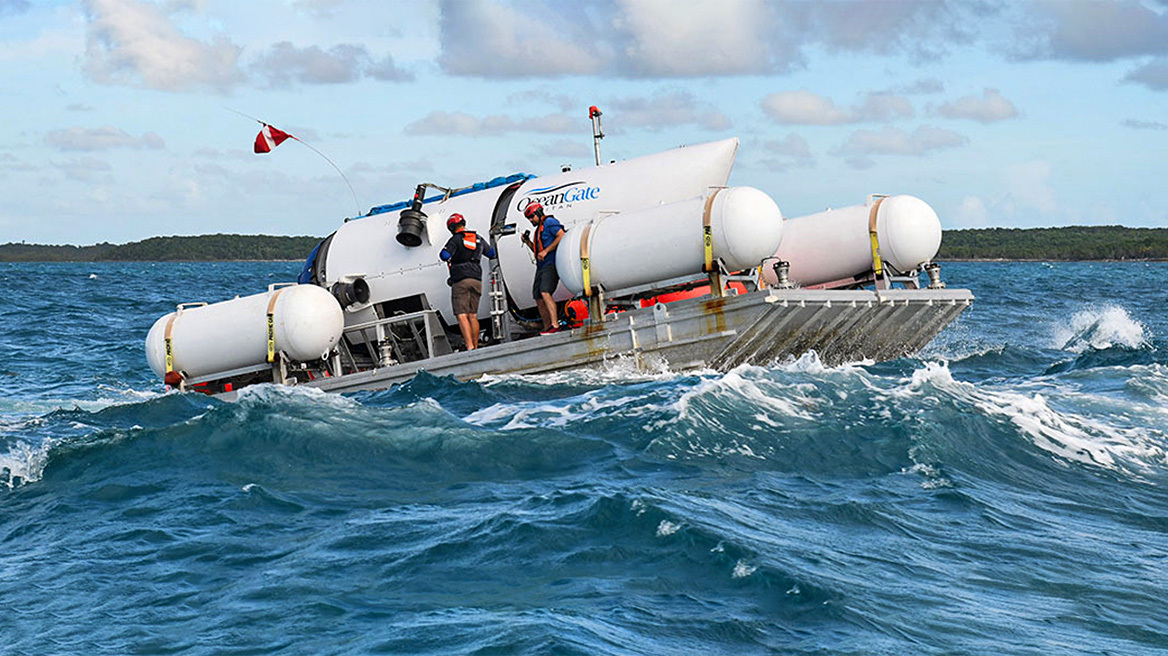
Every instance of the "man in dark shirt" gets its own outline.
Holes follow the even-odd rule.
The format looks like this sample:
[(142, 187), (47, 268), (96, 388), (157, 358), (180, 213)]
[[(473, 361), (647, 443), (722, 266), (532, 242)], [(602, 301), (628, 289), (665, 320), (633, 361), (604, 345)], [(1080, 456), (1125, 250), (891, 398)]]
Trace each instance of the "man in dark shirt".
[(450, 274), (448, 282), (451, 286), (452, 306), (468, 351), (478, 347), (480, 329), (477, 315), (482, 292), (482, 272), (480, 257), (496, 258), (496, 253), (489, 243), (474, 232), (465, 229), (465, 218), (456, 212), (447, 219), (447, 227), (453, 234), (440, 253), (440, 258), (448, 263)]
[(533, 294), (543, 322), (543, 334), (558, 332), (556, 305), (553, 296), (559, 282), (558, 274), (555, 264), (557, 247), (565, 232), (561, 223), (553, 216), (544, 214), (542, 206), (539, 202), (533, 201), (524, 208), (524, 215), (536, 229), (534, 242), (524, 233), (523, 242), (531, 247), (536, 258), (537, 267), (533, 284)]

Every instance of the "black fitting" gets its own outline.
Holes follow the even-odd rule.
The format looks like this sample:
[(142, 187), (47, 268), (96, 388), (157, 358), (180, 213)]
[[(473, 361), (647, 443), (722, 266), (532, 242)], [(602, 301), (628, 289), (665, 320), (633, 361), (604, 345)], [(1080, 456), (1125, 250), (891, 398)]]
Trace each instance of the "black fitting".
[(331, 292), (343, 308), (356, 304), (363, 304), (368, 302), (370, 298), (370, 289), (368, 283), (362, 278), (357, 278), (348, 282), (338, 282), (332, 286)]
[(426, 225), (427, 215), (422, 211), (423, 197), (426, 185), (422, 184), (417, 186), (411, 206), (400, 213), (398, 228), (397, 241), (407, 247), (416, 247), (422, 245), (423, 237), (426, 233)]

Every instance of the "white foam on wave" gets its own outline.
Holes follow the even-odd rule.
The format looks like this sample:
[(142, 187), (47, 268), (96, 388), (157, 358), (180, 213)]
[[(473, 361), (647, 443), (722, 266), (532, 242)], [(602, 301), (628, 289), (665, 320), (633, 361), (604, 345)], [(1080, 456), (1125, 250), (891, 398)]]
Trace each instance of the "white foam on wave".
[(670, 381), (689, 376), (714, 375), (715, 371), (708, 369), (673, 371), (664, 362), (656, 360), (640, 361), (633, 357), (625, 356), (615, 356), (607, 359), (599, 366), (586, 368), (535, 374), (488, 374), (479, 378), (478, 382), (486, 387), (509, 383), (538, 383), (544, 385), (577, 385), (600, 386), (612, 384)]
[(1150, 401), (1151, 407), (1160, 412), (1164, 419), (1163, 424), (1168, 426), (1168, 367), (1156, 363), (1149, 365), (1136, 365), (1127, 369), (1132, 375), (1127, 384), (1128, 388)]
[(741, 579), (751, 576), (759, 567), (750, 565), (744, 559), (739, 559), (734, 566), (732, 573), (732, 578), (737, 579)]
[(731, 398), (734, 402), (747, 401), (760, 413), (773, 418), (767, 423), (773, 426), (778, 422), (773, 417), (793, 417), (805, 420), (813, 420), (812, 414), (806, 409), (812, 404), (806, 395), (807, 390), (798, 385), (780, 390), (763, 389), (752, 374), (758, 374), (767, 370), (749, 365), (742, 365), (724, 374), (703, 378), (700, 383), (685, 392), (667, 408), (670, 416), (646, 426), (646, 430), (656, 430), (669, 425), (685, 423), (693, 421), (694, 404), (705, 398)]
[(836, 374), (841, 373), (846, 375), (864, 371), (862, 367), (874, 364), (873, 360), (867, 359), (848, 362), (832, 366), (824, 364), (815, 350), (810, 350), (797, 357), (792, 357), (776, 362), (772, 368), (776, 370), (792, 373), (800, 373), (814, 375), (819, 375), (831, 373)]
[(672, 535), (682, 528), (682, 524), (671, 522), (667, 520), (661, 520), (657, 528), (656, 533), (656, 537), (666, 537)]
[(0, 399), (0, 416), (26, 417), (30, 415), (44, 415), (59, 410), (71, 410), (78, 409), (93, 413), (112, 407), (135, 404), (161, 397), (165, 395), (163, 391), (137, 390), (129, 388), (118, 388), (100, 384), (96, 389), (103, 394), (95, 399), (21, 398)]
[(328, 392), (312, 387), (277, 385), (268, 383), (246, 386), (238, 392), (237, 402), (246, 405), (266, 405), (276, 402), (289, 402), (307, 401), (315, 405), (325, 405), (340, 409), (352, 409), (361, 407), (361, 403), (337, 393)]
[[(19, 439), (7, 444), (7, 453), (0, 453), (0, 485), (4, 485), (11, 489), (19, 485), (35, 482), (41, 480), (44, 470), (48, 463), (51, 450), (56, 441), (51, 438), (47, 438), (38, 444), (34, 445)], [(4, 426), (0, 431), (0, 435), (7, 433), (10, 427)]]
[(583, 394), (557, 400), (516, 403), (497, 403), (472, 413), (462, 419), (468, 423), (480, 426), (490, 426), (500, 430), (514, 430), (532, 428), (562, 428), (591, 419), (598, 415), (612, 415), (617, 414), (627, 417), (641, 416), (659, 409), (659, 405), (641, 402), (622, 395), (608, 397), (599, 390), (592, 390)]
[(1055, 327), (1052, 342), (1052, 347), (1080, 354), (1088, 349), (1100, 350), (1115, 347), (1138, 348), (1147, 346), (1149, 342), (1146, 327), (1138, 321), (1132, 318), (1124, 308), (1112, 305), (1082, 310), (1074, 314), (1069, 323), (1061, 323)]
[(975, 408), (986, 416), (1004, 419), (1012, 424), (1037, 447), (1064, 460), (1125, 472), (1138, 478), (1152, 468), (1168, 465), (1168, 439), (1163, 431), (1146, 425), (1124, 426), (1093, 416), (1057, 409), (1047, 398), (1071, 398), (1077, 406), (1099, 407), (1099, 413), (1110, 417), (1123, 416), (1124, 411), (1110, 412), (1106, 409), (1118, 410), (1125, 403), (1112, 398), (1086, 394), (1076, 389), (1058, 386), (1052, 381), (1043, 381), (1043, 392), (1000, 389), (954, 380), (945, 363), (929, 362), (913, 373), (905, 388), (891, 393), (895, 395), (916, 395), (931, 387), (953, 396), (960, 404)]

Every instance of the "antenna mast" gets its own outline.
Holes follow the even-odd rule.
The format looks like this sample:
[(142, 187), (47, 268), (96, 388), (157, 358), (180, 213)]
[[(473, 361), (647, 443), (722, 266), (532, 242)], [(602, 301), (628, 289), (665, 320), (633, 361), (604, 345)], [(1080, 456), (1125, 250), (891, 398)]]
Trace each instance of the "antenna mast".
[(589, 108), (589, 116), (592, 122), (596, 165), (601, 165), (600, 140), (604, 138), (604, 134), (601, 127), (601, 118), (602, 113), (596, 105)]

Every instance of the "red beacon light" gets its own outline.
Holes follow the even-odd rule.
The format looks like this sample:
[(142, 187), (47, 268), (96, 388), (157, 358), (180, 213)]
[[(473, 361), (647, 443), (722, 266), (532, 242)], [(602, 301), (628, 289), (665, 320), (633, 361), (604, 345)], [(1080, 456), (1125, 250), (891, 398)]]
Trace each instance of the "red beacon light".
[(602, 115), (602, 113), (597, 106), (591, 106), (589, 109), (589, 117), (594, 118), (598, 117)]

